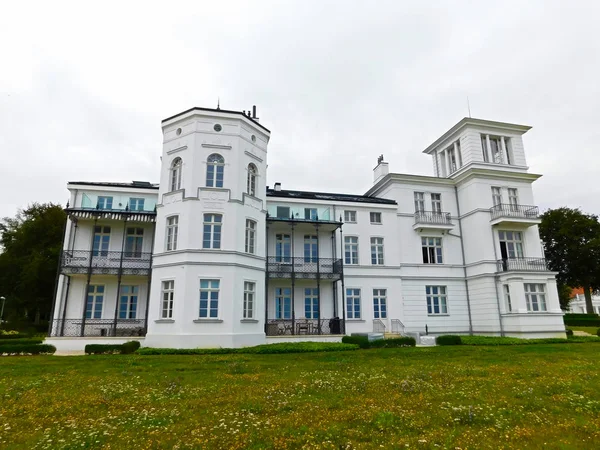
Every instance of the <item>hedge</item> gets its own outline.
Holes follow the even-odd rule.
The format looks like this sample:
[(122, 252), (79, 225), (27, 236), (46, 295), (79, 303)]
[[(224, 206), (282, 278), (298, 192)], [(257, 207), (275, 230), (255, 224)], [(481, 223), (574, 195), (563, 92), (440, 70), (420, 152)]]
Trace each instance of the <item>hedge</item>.
[(578, 343), (595, 342), (600, 343), (600, 339), (593, 336), (573, 336), (567, 339), (561, 338), (526, 339), (507, 337), (477, 336), (461, 336), (461, 338), (463, 345), (495, 345), (525, 345), (548, 344), (563, 344)]
[(56, 349), (54, 346), (46, 344), (17, 344), (13, 345), (6, 344), (0, 346), (0, 354), (33, 354), (31, 355), (40, 354), (51, 354), (55, 353)]
[(129, 341), (121, 345), (121, 354), (131, 354), (138, 350), (139, 349), (141, 345), (139, 341)]
[(565, 319), (599, 319), (600, 317), (598, 314), (583, 314), (567, 313), (562, 317)]
[(363, 349), (366, 349), (370, 347), (370, 343), (368, 337), (366, 336), (353, 335), (355, 336), (344, 336), (342, 339), (342, 343), (359, 345), (358, 346)]
[(597, 331), (597, 336), (600, 337), (600, 327)]
[(356, 350), (360, 347), (354, 344), (334, 343), (308, 342), (301, 342), (299, 343), (290, 343), (266, 344), (252, 347), (234, 348), (201, 348), (185, 349), (163, 348), (141, 348), (136, 352), (141, 355), (199, 355), (222, 354), (272, 354), (295, 353), (343, 351)]
[(5, 340), (24, 339), (29, 338), (29, 335), (20, 333), (15, 333), (17, 334), (0, 334), (0, 340)]
[(411, 337), (399, 337), (397, 338), (393, 338), (374, 340), (369, 343), (371, 348), (384, 348), (407, 347), (414, 347), (416, 344), (416, 340)]
[(590, 318), (568, 318), (564, 317), (564, 324), (567, 326), (586, 326), (593, 327), (597, 326), (600, 327), (600, 318), (596, 317), (594, 318), (588, 317)]
[(570, 337), (574, 335), (573, 330), (570, 329), (566, 329), (566, 333), (567, 337)]
[(41, 344), (44, 340), (40, 338), (21, 338), (9, 339), (5, 339), (4, 336), (0, 336), (0, 346), (6, 345), (27, 344)]
[(87, 344), (84, 350), (86, 354), (112, 354), (116, 353), (120, 354), (122, 349), (122, 344)]
[(436, 344), (440, 346), (460, 345), (464, 344), (463, 343), (461, 336), (457, 335), (441, 335), (436, 338)]

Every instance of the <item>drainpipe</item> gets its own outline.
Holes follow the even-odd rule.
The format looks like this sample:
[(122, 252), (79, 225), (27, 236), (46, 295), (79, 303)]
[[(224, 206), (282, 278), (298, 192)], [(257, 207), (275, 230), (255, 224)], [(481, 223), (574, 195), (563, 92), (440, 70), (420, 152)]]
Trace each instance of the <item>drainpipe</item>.
[(472, 316), (471, 312), (470, 297), (469, 288), (467, 278), (466, 260), (465, 255), (463, 236), (462, 227), (461, 215), (460, 211), (459, 200), (456, 186), (454, 186), (457, 209), (457, 211), (459, 228), (461, 248), (463, 267), (465, 283), (467, 304), (468, 309), (469, 327), (469, 334), (473, 336)]

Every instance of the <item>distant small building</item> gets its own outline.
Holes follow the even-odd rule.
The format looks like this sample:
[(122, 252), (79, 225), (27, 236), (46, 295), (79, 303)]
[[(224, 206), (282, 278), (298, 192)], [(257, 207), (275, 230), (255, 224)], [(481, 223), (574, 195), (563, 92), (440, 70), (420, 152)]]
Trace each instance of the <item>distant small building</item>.
[[(576, 288), (571, 291), (570, 302), (569, 301), (568, 313), (582, 314), (586, 313), (586, 305), (584, 293), (583, 288)], [(600, 314), (600, 292), (592, 292), (592, 299), (593, 309), (595, 313)]]

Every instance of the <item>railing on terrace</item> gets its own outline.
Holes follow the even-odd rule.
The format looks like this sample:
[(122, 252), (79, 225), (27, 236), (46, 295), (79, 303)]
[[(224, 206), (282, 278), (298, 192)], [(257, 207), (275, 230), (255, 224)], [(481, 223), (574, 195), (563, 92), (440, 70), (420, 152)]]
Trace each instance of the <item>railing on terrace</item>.
[(404, 335), (405, 331), (405, 327), (403, 323), (398, 319), (391, 319), (391, 333)]
[(374, 319), (373, 322), (373, 332), (380, 333), (385, 333), (386, 329), (386, 325), (384, 323), (381, 319)]
[(549, 271), (548, 267), (547, 262), (544, 258), (512, 258), (497, 260), (497, 272), (518, 271)]
[(526, 219), (539, 219), (539, 209), (537, 206), (513, 204), (499, 204), (490, 208), (491, 216), (491, 220), (503, 217), (517, 218)]
[(328, 319), (268, 319), (265, 332), (267, 336), (304, 335), (341, 335), (345, 334), (345, 321), (341, 318), (332, 318)]
[(329, 208), (318, 207), (294, 206), (283, 206), (271, 205), (267, 207), (267, 219), (270, 220), (311, 222), (317, 222), (322, 221), (327, 222), (336, 221), (336, 219)]
[(450, 213), (445, 212), (427, 211), (416, 211), (414, 215), (415, 219), (415, 224), (420, 224), (447, 225), (452, 225)]
[(52, 321), (49, 336), (54, 337), (127, 337), (136, 337), (145, 336), (146, 330), (146, 321), (143, 319), (117, 319), (116, 323), (115, 319), (79, 319), (56, 319)]
[(148, 252), (95, 251), (81, 250), (72, 250), (70, 251), (63, 251), (61, 257), (61, 270), (65, 273), (69, 273), (73, 274), (90, 272), (96, 274), (118, 274), (120, 270), (122, 274), (129, 275), (149, 275), (151, 266), (152, 253)]
[(293, 257), (268, 257), (267, 264), (267, 269), (271, 278), (279, 277), (282, 278), (290, 278), (292, 273), (296, 274), (301, 278), (305, 275), (315, 276), (319, 273), (322, 278), (335, 278), (342, 274), (342, 260), (333, 258)]

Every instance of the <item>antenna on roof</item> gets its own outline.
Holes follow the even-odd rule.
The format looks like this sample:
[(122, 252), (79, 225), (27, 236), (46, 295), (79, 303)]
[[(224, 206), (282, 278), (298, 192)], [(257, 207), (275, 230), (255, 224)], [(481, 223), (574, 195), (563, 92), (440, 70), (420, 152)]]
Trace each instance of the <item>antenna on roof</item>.
[(468, 94), (467, 96), (467, 102), (468, 110), (469, 118), (471, 118), (471, 114), (470, 105)]
[(217, 108), (215, 109), (220, 110), (220, 97), (218, 97), (218, 101)]

